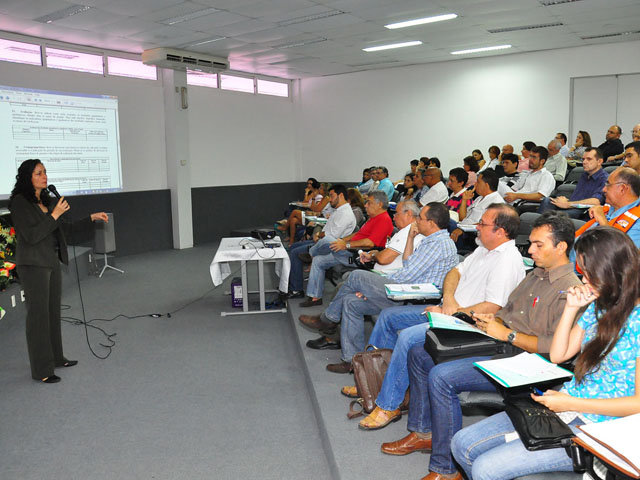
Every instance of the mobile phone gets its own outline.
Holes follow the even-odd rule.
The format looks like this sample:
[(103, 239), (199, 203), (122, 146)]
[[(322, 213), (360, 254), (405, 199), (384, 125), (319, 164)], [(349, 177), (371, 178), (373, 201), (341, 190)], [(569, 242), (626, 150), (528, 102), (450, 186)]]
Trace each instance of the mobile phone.
[(463, 312), (455, 312), (452, 316), (469, 324), (475, 326), (476, 322), (475, 321), (472, 317), (467, 314)]
[(532, 391), (535, 395), (539, 396), (543, 396), (545, 394), (541, 390), (535, 387), (532, 387)]

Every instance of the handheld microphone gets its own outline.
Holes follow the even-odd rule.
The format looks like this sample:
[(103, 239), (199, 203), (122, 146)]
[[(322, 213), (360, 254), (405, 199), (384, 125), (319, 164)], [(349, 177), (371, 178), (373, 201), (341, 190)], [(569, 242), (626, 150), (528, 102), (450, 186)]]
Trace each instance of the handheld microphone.
[(54, 185), (50, 184), (47, 188), (49, 192), (50, 192), (56, 196), (59, 200), (61, 197), (61, 196)]

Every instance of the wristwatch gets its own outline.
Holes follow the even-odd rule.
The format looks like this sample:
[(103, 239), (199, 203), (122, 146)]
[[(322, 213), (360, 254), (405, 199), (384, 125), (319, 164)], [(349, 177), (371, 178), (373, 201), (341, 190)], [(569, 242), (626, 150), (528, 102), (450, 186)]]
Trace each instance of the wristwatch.
[(350, 242), (346, 242), (346, 249), (350, 249), (351, 247)]
[(516, 331), (511, 331), (511, 334), (510, 332), (507, 338), (507, 342), (510, 344), (513, 344), (516, 339)]

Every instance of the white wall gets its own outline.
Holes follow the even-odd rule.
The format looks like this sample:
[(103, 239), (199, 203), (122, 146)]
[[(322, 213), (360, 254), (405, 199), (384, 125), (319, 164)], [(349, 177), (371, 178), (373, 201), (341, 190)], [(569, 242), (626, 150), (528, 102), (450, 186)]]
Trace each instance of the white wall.
[(192, 187), (288, 182), (296, 180), (295, 159), (294, 104), (291, 99), (221, 90), (203, 87), (189, 86), (189, 119)]
[(121, 151), (124, 191), (133, 191), (161, 189), (167, 188), (165, 154), (163, 102), (163, 93), (161, 83), (121, 77), (105, 77), (100, 75), (51, 69), (35, 66), (0, 62), (0, 85), (75, 93), (113, 95), (118, 97), (121, 144)]
[[(296, 122), (298, 126), (299, 160), (302, 166), (301, 179), (311, 175), (321, 179), (352, 181), (359, 180), (362, 168), (372, 165), (387, 165), (392, 179), (399, 179), (408, 168), (409, 161), (423, 155), (440, 157), (445, 171), (462, 164), (462, 158), (479, 147), (488, 159), (488, 146), (510, 143), (519, 150), (523, 141), (529, 140), (545, 145), (560, 131), (568, 132), (571, 77), (640, 72), (640, 41), (603, 45), (481, 58), (302, 80), (300, 91), (300, 115)], [(593, 142), (597, 145), (604, 140), (605, 131), (592, 133)], [(630, 129), (631, 125), (622, 125), (623, 129)]]

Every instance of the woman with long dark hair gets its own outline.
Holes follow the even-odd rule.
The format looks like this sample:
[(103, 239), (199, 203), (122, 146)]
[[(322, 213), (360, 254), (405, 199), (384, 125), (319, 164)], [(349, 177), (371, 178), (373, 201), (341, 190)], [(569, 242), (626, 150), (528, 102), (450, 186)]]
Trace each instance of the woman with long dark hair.
[[(61, 273), (60, 262), (68, 264), (67, 244), (62, 228), (62, 216), (71, 208), (63, 196), (55, 202), (49, 195), (47, 174), (44, 166), (38, 159), (30, 159), (23, 162), (19, 167), (15, 185), (10, 197), (10, 210), (16, 233), (16, 257), (17, 269), (21, 284), (24, 290), (27, 313), (26, 324), (26, 334), (32, 377), (37, 380), (47, 383), (57, 383), (61, 378), (54, 374), (55, 367), (69, 367), (75, 365), (77, 361), (66, 359), (63, 354), (61, 334), (60, 304), (61, 298)], [(73, 224), (73, 232), (88, 231), (92, 221), (99, 220), (108, 221), (107, 215), (102, 211)]]
[[(551, 362), (562, 363), (579, 353), (574, 371), (574, 378), (564, 384), (560, 391), (548, 390), (542, 396), (532, 395), (533, 399), (554, 411), (575, 431), (577, 425), (601, 421), (640, 413), (640, 341), (640, 259), (638, 250), (626, 234), (610, 227), (596, 227), (583, 234), (577, 241), (575, 247), (578, 269), (584, 273), (583, 285), (569, 288), (565, 308), (553, 338), (550, 354)], [(469, 480), (505, 480), (536, 473), (559, 471), (572, 471), (572, 462), (563, 448), (533, 451), (526, 450), (517, 436), (509, 418), (504, 412), (488, 418), (458, 432), (452, 440), (453, 455), (466, 472)], [(589, 305), (575, 325), (574, 321), (579, 309)]]

